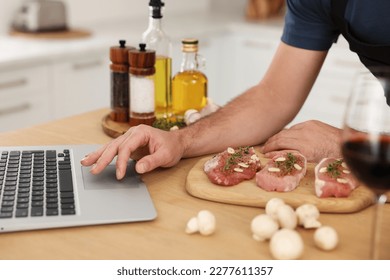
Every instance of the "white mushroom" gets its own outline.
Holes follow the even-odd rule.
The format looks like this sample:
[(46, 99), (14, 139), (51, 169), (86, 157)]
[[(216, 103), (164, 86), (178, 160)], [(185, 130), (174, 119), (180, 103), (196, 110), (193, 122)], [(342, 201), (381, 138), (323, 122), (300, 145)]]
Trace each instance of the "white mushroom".
[(286, 203), (281, 199), (276, 197), (271, 199), (266, 203), (265, 210), (266, 214), (270, 215), (273, 219), (277, 220), (277, 209), (280, 205), (284, 205)]
[(251, 223), (251, 229), (253, 234), (253, 238), (257, 241), (264, 241), (270, 239), (275, 232), (279, 229), (279, 226), (277, 222), (267, 214), (262, 214), (255, 216)]
[(187, 126), (195, 122), (201, 118), (202, 117), (200, 113), (196, 110), (194, 109), (190, 109), (186, 111), (184, 115), (184, 120)]
[(332, 250), (337, 247), (338, 241), (338, 235), (335, 229), (329, 226), (322, 226), (315, 231), (314, 236), (314, 241), (317, 247), (323, 250), (328, 251)]
[(215, 112), (216, 111), (221, 107), (217, 105), (216, 105), (210, 97), (209, 99), (208, 97), (206, 106), (199, 112), (202, 118), (210, 114)]
[(186, 233), (191, 234), (196, 232), (200, 232), (200, 234), (205, 235), (210, 235), (215, 232), (216, 225), (216, 221), (215, 217), (210, 211), (206, 210), (201, 210), (197, 215), (197, 216), (190, 219), (187, 224), (186, 229)]
[(301, 237), (297, 231), (290, 229), (284, 228), (276, 232), (272, 237), (270, 241), (270, 251), (273, 257), (274, 258), (280, 260), (288, 260), (297, 259), (301, 257), (303, 253), (304, 247), (303, 241)]
[(297, 226), (298, 221), (297, 216), (294, 210), (290, 205), (286, 204), (282, 204), (277, 207), (276, 212), (277, 221), (278, 221), (281, 228), (295, 229)]
[(318, 209), (315, 205), (307, 203), (300, 206), (296, 209), (296, 213), (298, 217), (298, 224), (302, 226), (307, 229), (312, 228), (317, 228), (321, 226), (321, 224), (318, 220), (320, 213)]

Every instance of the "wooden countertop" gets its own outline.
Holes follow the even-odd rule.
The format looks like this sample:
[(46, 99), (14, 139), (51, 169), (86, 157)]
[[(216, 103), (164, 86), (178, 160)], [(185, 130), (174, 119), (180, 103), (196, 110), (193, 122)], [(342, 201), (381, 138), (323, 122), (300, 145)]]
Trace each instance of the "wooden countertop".
[[(185, 191), (185, 180), (189, 171), (199, 159), (195, 158), (183, 160), (175, 167), (168, 169), (159, 169), (143, 176), (158, 213), (157, 220), (147, 222), (81, 227), (6, 233), (0, 234), (0, 259), (64, 259), (68, 260), (79, 259), (111, 259), (115, 260), (132, 259), (146, 260), (153, 259), (177, 259), (188, 260), (213, 259), (217, 260), (224, 259), (272, 259), (269, 250), (268, 243), (259, 243), (251, 238), (250, 221), (257, 215), (264, 212), (264, 209), (211, 202), (193, 197)], [(0, 145), (80, 144), (85, 143), (104, 143), (112, 139), (102, 132), (101, 121), (108, 110), (104, 109), (16, 131), (0, 133)], [(304, 239), (305, 249), (302, 259), (369, 259), (371, 225), (373, 206), (362, 211), (351, 214), (321, 214), (320, 221), (325, 225), (330, 225), (338, 231), (340, 240), (338, 248), (330, 252), (321, 251), (314, 246), (313, 230), (298, 229)], [(217, 229), (213, 236), (189, 235), (184, 232), (188, 219), (204, 208), (216, 214)], [(390, 232), (390, 204), (385, 204), (384, 212), (382, 234)], [(390, 260), (390, 239), (387, 234), (386, 240), (381, 240), (382, 258)]]

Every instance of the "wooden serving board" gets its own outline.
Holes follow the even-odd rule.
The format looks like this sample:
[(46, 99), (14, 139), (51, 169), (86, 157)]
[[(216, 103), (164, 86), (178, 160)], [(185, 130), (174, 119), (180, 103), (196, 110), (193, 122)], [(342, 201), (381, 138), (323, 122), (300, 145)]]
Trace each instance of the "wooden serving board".
[(116, 138), (125, 133), (131, 126), (126, 122), (122, 123), (120, 122), (116, 122), (111, 118), (110, 114), (106, 114), (108, 115), (104, 116), (101, 123), (103, 131), (109, 136), (113, 138)]
[[(190, 171), (187, 177), (186, 184), (186, 190), (192, 195), (196, 197), (212, 201), (230, 204), (258, 207), (264, 208), (269, 199), (276, 197), (282, 198), (288, 204), (295, 208), (305, 203), (311, 203), (316, 205), (320, 212), (327, 213), (350, 213), (359, 211), (373, 204), (374, 202), (374, 197), (371, 191), (365, 186), (360, 186), (353, 191), (348, 198), (319, 198), (315, 195), (314, 184), (314, 170), (315, 164), (308, 164), (307, 173), (295, 190), (283, 193), (279, 192), (267, 192), (256, 185), (255, 179), (244, 181), (237, 185), (228, 187), (221, 186), (211, 183), (203, 170), (204, 163), (211, 157), (209, 156), (199, 160)], [(260, 156), (261, 163), (264, 165), (268, 159)]]

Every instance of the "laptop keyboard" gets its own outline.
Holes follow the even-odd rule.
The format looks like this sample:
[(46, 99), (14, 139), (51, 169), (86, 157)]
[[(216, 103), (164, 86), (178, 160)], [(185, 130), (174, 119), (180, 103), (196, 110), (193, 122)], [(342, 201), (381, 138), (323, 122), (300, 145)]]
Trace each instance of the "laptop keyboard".
[(0, 219), (12, 218), (48, 216), (69, 215), (76, 215), (70, 154), (69, 150), (64, 150), (60, 152), (53, 150), (16, 151), (1, 151), (0, 166)]

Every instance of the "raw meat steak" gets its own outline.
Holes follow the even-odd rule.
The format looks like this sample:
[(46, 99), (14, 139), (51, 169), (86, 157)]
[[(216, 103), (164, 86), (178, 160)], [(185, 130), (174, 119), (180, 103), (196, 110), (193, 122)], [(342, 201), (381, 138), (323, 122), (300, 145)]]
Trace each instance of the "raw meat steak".
[(322, 198), (327, 197), (348, 197), (352, 191), (358, 186), (357, 182), (342, 159), (328, 158), (323, 158), (320, 162), (315, 168), (315, 191), (317, 196)]
[(218, 185), (227, 186), (235, 185), (245, 180), (249, 180), (253, 178), (258, 170), (261, 168), (260, 161), (253, 147), (241, 147), (236, 149), (230, 148), (218, 154), (209, 160), (204, 165), (204, 170), (211, 182)]
[(267, 191), (288, 192), (294, 190), (298, 186), (301, 179), (305, 176), (307, 167), (307, 161), (305, 157), (298, 152), (294, 151), (290, 151), (288, 152), (284, 151), (279, 153), (267, 162), (266, 166), (256, 174), (256, 182), (258, 186)]

